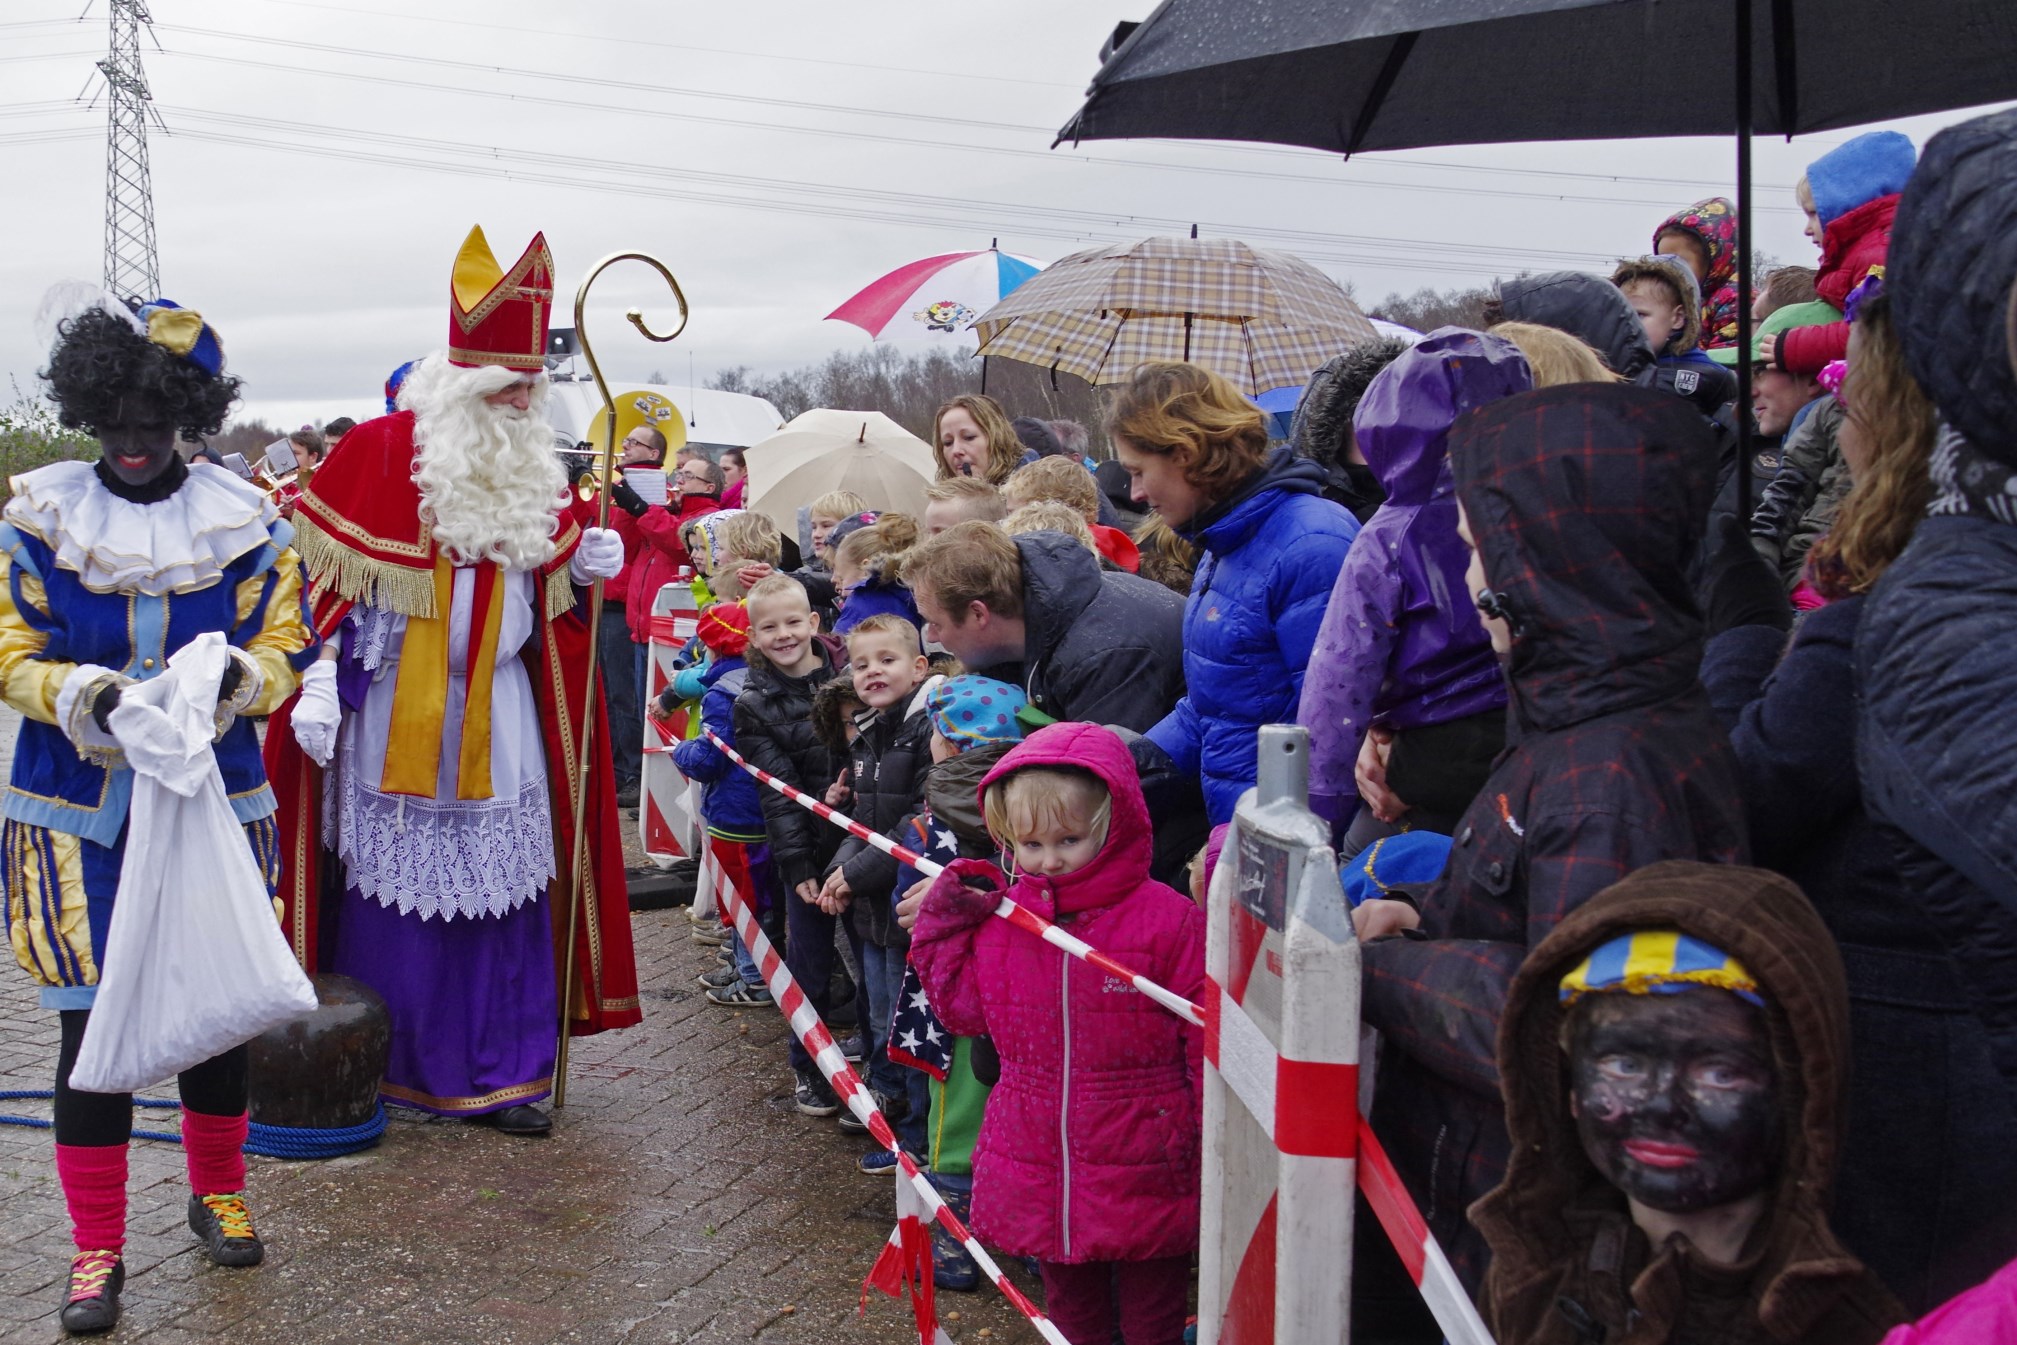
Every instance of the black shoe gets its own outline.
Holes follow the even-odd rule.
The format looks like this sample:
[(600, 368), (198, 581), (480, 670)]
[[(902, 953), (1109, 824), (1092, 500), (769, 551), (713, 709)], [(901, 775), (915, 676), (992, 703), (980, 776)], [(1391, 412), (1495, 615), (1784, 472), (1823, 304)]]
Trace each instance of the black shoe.
[(529, 1104), (519, 1104), (495, 1111), (481, 1114), (471, 1118), (473, 1122), (489, 1126), (504, 1134), (525, 1137), (545, 1137), (552, 1131), (552, 1118), (539, 1108)]
[(616, 805), (620, 808), (637, 808), (640, 804), (640, 785), (636, 782), (620, 783), (616, 789)]
[[(876, 1108), (892, 1126), (906, 1119), (908, 1115), (908, 1101), (870, 1088), (869, 1095)], [(851, 1134), (867, 1133), (868, 1126), (856, 1117), (852, 1110), (842, 1112), (837, 1123), (840, 1129)]]
[(832, 1116), (841, 1109), (838, 1099), (824, 1079), (815, 1069), (796, 1071), (795, 1109), (802, 1114), (817, 1117)]
[(259, 1265), (263, 1259), (264, 1249), (254, 1230), (242, 1193), (203, 1196), (191, 1195), (188, 1206), (188, 1222), (191, 1229), (204, 1242), (207, 1255), (214, 1264), (227, 1267), (247, 1267)]
[(866, 1049), (863, 1036), (858, 1032), (836, 1041), (845, 1059), (858, 1065), (865, 1057)]
[(123, 1262), (116, 1253), (108, 1251), (90, 1251), (77, 1254), (73, 1259), (64, 1302), (59, 1315), (61, 1325), (67, 1333), (74, 1335), (97, 1334), (111, 1330), (118, 1322), (120, 1314), (119, 1297), (124, 1281)]
[(741, 981), (740, 972), (730, 963), (725, 963), (703, 973), (697, 979), (699, 984), (708, 989), (724, 989)]

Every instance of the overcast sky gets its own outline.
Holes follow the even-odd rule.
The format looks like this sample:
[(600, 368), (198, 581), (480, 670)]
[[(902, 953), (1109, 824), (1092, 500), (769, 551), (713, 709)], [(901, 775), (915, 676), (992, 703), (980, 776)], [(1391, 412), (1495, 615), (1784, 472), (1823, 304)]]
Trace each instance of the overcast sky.
[[(1714, 139), (1503, 146), (1337, 157), (1279, 147), (1112, 141), (1050, 151), (1051, 135), (1075, 109), (1113, 22), (1146, 17), (1152, 0), (1020, 0), (1020, 4), (901, 0), (717, 4), (590, 0), (562, 6), (519, 0), (149, 0), (158, 47), (145, 43), (145, 73), (167, 130), (149, 138), (163, 290), (214, 322), (248, 394), (244, 410), (283, 425), (376, 413), (382, 381), (397, 363), (445, 344), (449, 264), (469, 224), (481, 222), (506, 267), (540, 228), (555, 253), (563, 309), (588, 265), (611, 250), (650, 250), (673, 267), (694, 309), (688, 332), (670, 347), (650, 346), (619, 325), (629, 302), (663, 314), (657, 280), (638, 267), (605, 276), (593, 322), (611, 379), (635, 382), (656, 368), (676, 383), (732, 365), (786, 368), (869, 343), (865, 333), (822, 316), (875, 276), (918, 257), (989, 244), (1049, 260), (1085, 246), (1188, 227), (1299, 251), (1371, 303), (1395, 289), (1478, 283), (1524, 270), (1603, 266), (1646, 247), (1653, 224), (1678, 205), (1731, 189), (1732, 147)], [(0, 254), (0, 371), (28, 390), (43, 353), (32, 316), (51, 282), (101, 276), (105, 109), (92, 66), (106, 46), (106, 2), (7, 0), (0, 32), (0, 177), (7, 203)], [(1760, 246), (1783, 260), (1812, 261), (1790, 190), (1805, 163), (1852, 132), (1757, 145)], [(1897, 124), (1917, 141), (1961, 114)], [(1703, 97), (1702, 81), (1682, 76), (1664, 96)]]

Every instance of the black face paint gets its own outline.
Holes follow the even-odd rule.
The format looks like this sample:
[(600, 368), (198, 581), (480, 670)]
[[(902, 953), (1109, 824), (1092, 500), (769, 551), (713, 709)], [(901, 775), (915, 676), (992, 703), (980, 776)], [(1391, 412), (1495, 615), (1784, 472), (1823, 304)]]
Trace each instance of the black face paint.
[(1578, 1131), (1586, 1154), (1607, 1180), (1646, 1207), (1675, 1215), (1720, 1207), (1758, 1192), (1770, 1182), (1782, 1158), (1779, 1088), (1762, 1011), (1725, 990), (1703, 987), (1666, 995), (1592, 994), (1575, 1006), (1570, 1041), (1571, 1086)]
[(140, 424), (100, 425), (98, 435), (105, 467), (121, 482), (130, 486), (146, 485), (167, 470), (176, 456), (174, 427), (170, 425)]

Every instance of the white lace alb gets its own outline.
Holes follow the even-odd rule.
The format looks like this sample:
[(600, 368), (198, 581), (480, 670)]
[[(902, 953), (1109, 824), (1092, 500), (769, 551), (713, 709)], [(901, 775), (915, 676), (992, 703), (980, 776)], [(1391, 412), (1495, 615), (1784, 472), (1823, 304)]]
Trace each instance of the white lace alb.
[(360, 783), (355, 768), (342, 771), (335, 830), (337, 851), (351, 880), (365, 896), (405, 915), (476, 918), (505, 915), (544, 892), (556, 873), (547, 783), (541, 776), (524, 781), (515, 797), (472, 801), (440, 800), (382, 793)]

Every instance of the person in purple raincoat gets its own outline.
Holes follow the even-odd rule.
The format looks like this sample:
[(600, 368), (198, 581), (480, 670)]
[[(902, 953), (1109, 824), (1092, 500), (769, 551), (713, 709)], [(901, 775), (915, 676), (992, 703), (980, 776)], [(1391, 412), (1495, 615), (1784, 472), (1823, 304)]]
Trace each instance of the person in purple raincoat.
[[(1311, 790), (1315, 806), (1341, 826), (1351, 822), (1340, 851), (1346, 859), (1383, 835), (1405, 828), (1448, 832), (1483, 783), (1504, 740), (1505, 679), (1464, 582), (1469, 553), (1460, 539), (1446, 441), (1451, 425), (1474, 407), (1531, 389), (1531, 372), (1517, 348), (1502, 337), (1446, 326), (1397, 357), (1371, 383), (1353, 418), (1360, 450), (1387, 492), (1387, 499), (1355, 538), (1333, 588), (1306, 675), (1297, 718), (1311, 733)], [(1367, 784), (1363, 798), (1354, 765)]]

